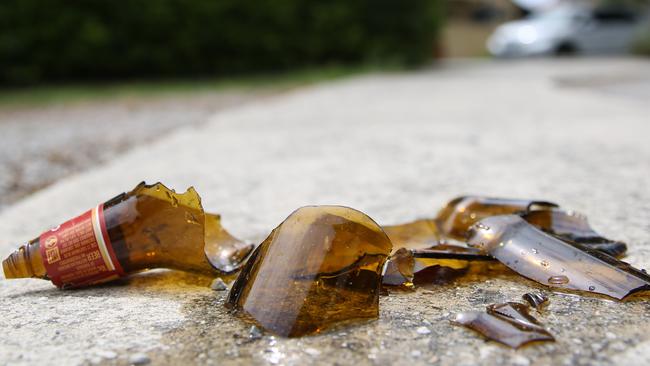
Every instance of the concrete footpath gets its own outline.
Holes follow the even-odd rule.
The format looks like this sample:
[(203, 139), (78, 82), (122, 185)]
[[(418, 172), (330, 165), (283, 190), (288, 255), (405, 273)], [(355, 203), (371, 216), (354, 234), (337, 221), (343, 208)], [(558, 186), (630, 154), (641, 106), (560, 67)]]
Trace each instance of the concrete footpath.
[[(19, 243), (143, 181), (160, 181), (180, 191), (193, 184), (202, 196), (205, 209), (223, 214), (223, 223), (235, 236), (258, 242), (297, 207), (309, 204), (341, 204), (360, 209), (382, 224), (392, 224), (432, 215), (453, 196), (468, 194), (547, 199), (585, 213), (600, 233), (629, 243), (628, 261), (641, 268), (650, 268), (650, 61), (629, 59), (575, 60), (518, 62), (455, 62), (413, 73), (369, 75), (319, 85), (220, 112), (208, 123), (187, 128), (130, 151), (106, 164), (56, 183), (0, 211), (0, 253), (4, 259)], [(133, 362), (160, 364), (315, 365), (350, 364), (529, 365), (650, 364), (650, 298), (625, 302), (549, 292), (550, 306), (538, 317), (558, 340), (514, 351), (484, 340), (469, 330), (449, 324), (455, 312), (482, 309), (489, 303), (520, 300), (522, 294), (539, 286), (516, 275), (429, 287), (410, 293), (393, 293), (380, 299), (380, 320), (302, 339), (285, 339), (265, 334), (261, 339), (248, 339), (249, 326), (232, 317), (222, 306), (226, 293), (209, 290), (210, 279), (166, 271), (153, 271), (104, 287), (62, 292), (43, 280), (0, 280), (0, 364), (126, 364)]]

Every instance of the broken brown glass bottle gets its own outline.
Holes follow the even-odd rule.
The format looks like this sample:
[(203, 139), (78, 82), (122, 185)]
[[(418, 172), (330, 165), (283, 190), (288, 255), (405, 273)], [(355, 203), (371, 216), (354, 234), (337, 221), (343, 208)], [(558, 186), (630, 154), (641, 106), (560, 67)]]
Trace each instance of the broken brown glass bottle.
[(510, 302), (497, 304), (490, 305), (486, 308), (487, 312), (470, 311), (458, 314), (452, 322), (469, 328), (481, 334), (487, 338), (501, 343), (513, 348), (518, 348), (531, 342), (540, 341), (554, 341), (554, 337), (532, 316), (528, 313), (528, 306), (520, 303)]
[(6, 279), (28, 277), (48, 279), (59, 287), (79, 287), (110, 281), (131, 273), (153, 268), (167, 268), (212, 275), (222, 275), (237, 270), (253, 246), (235, 239), (222, 228), (219, 215), (204, 214), (198, 194), (192, 187), (181, 195), (159, 183), (152, 185), (141, 183), (130, 192), (121, 194), (75, 218), (49, 230), (22, 246), (2, 263)]
[(636, 292), (650, 290), (650, 276), (622, 261), (578, 243), (561, 240), (545, 233), (523, 220), (520, 216), (512, 215), (486, 217), (470, 228), (469, 245), (480, 249), (518, 273), (543, 285), (572, 290), (603, 294), (618, 299), (622, 299)]
[(382, 267), (392, 248), (390, 241), (382, 229), (365, 214), (350, 208), (338, 206), (309, 206), (298, 209), (285, 219), (253, 253), (234, 283), (226, 303), (227, 307), (236, 310), (239, 314), (278, 335), (293, 337), (320, 332), (335, 325), (355, 320), (372, 319), (378, 317), (378, 304)]

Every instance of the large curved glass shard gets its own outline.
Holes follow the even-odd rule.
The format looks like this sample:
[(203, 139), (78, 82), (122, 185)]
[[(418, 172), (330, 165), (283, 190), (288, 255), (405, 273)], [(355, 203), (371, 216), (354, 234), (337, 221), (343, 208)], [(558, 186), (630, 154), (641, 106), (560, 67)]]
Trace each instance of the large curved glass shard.
[(457, 240), (466, 240), (467, 231), (473, 224), (482, 219), (491, 216), (511, 214), (527, 211), (534, 208), (551, 207), (558, 207), (555, 203), (543, 201), (514, 199), (494, 198), (474, 196), (464, 196), (453, 199), (437, 214), (435, 221), (441, 234)]
[(544, 231), (557, 236), (566, 241), (575, 242), (616, 257), (623, 255), (626, 251), (627, 247), (625, 243), (608, 239), (603, 237), (592, 229), (588, 222), (587, 217), (573, 211), (567, 211), (555, 208), (549, 209), (540, 209), (530, 210), (522, 214), (522, 218), (531, 224)]
[(204, 252), (206, 257), (212, 266), (225, 274), (233, 273), (241, 267), (248, 256), (254, 248), (253, 244), (244, 242), (236, 238), (226, 231), (221, 224), (221, 216), (216, 214), (205, 213), (205, 241)]
[(576, 243), (571, 244), (549, 235), (529, 224), (518, 215), (504, 215), (485, 218), (470, 228), (468, 244), (489, 254), (513, 270), (524, 276), (547, 286), (603, 294), (618, 299), (622, 299), (631, 294), (639, 291), (650, 290), (650, 276), (613, 257)]
[(474, 311), (457, 314), (456, 318), (452, 322), (474, 330), (487, 338), (501, 343), (513, 348), (518, 348), (533, 341), (554, 341), (554, 337), (533, 317), (529, 314), (527, 305), (511, 302), (508, 303), (494, 304), (487, 307), (487, 313)]
[(378, 300), (383, 265), (392, 248), (390, 240), (379, 226), (365, 214), (350, 208), (337, 206), (310, 206), (298, 209), (273, 231), (270, 235), (253, 253), (234, 283), (226, 303), (227, 307), (235, 309), (241, 314), (269, 331), (279, 335), (293, 337), (319, 332), (335, 325), (353, 320), (372, 319), (378, 317)]

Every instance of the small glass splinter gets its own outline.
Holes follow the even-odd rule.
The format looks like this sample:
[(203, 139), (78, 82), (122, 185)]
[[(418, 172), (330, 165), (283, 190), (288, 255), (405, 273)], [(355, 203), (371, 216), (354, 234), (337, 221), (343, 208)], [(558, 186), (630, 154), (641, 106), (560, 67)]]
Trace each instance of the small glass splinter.
[(554, 337), (545, 329), (544, 329), (536, 319), (529, 314), (527, 306), (519, 303), (509, 302), (508, 303), (494, 304), (487, 307), (487, 312), (476, 312), (478, 311), (465, 312), (458, 314), (452, 322), (466, 327), (476, 331), (489, 339), (499, 342), (513, 348), (518, 348), (528, 343), (536, 341), (554, 341)]
[(350, 208), (338, 206), (310, 206), (298, 209), (285, 219), (253, 253), (234, 283), (226, 303), (227, 307), (234, 309), (267, 330), (282, 336), (295, 337), (318, 332), (344, 322), (363, 319), (372, 319), (378, 317), (378, 303), (382, 268), (392, 248), (391, 242), (381, 228), (365, 214)]
[(603, 294), (618, 299), (622, 299), (631, 294), (639, 291), (650, 290), (650, 276), (615, 258), (577, 243), (566, 242), (542, 232), (516, 215), (504, 215), (485, 218), (474, 225), (470, 230), (468, 244), (487, 253), (520, 274), (547, 286)]
[(522, 295), (522, 299), (526, 301), (532, 307), (538, 310), (541, 310), (548, 304), (549, 300), (547, 296), (541, 293), (537, 292), (532, 292)]

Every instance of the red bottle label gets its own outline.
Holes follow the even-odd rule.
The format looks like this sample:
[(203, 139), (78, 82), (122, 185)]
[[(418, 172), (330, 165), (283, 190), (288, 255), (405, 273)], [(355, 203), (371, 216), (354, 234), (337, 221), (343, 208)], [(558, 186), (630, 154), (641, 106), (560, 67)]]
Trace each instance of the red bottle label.
[(75, 218), (64, 223), (42, 234), (39, 241), (41, 254), (47, 274), (54, 284), (59, 287), (78, 287), (110, 281), (124, 275), (124, 272), (119, 263), (113, 250), (107, 230), (104, 218), (103, 205), (100, 205)]

